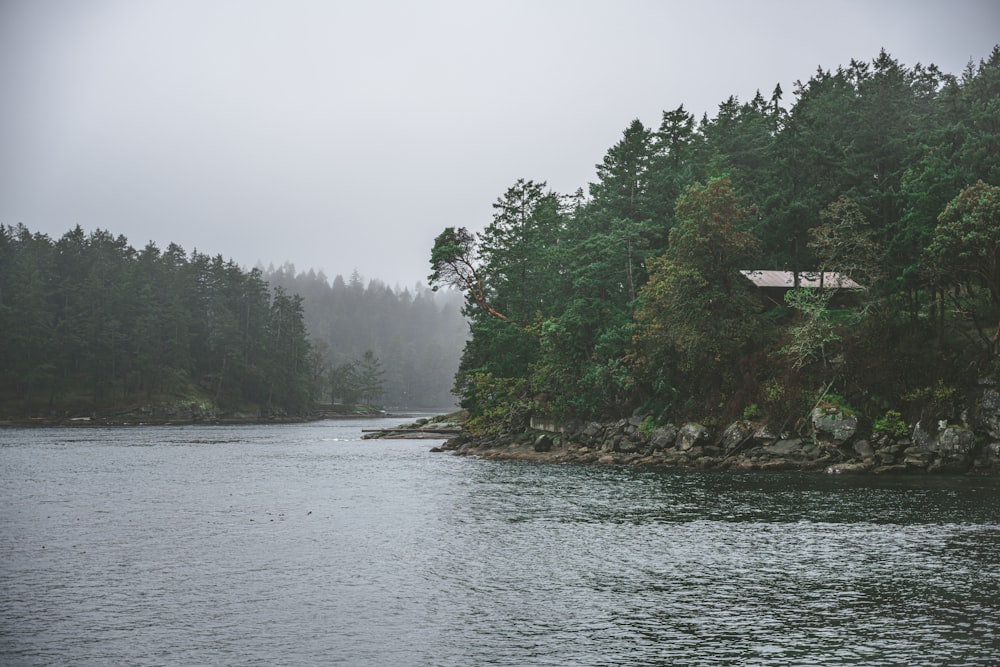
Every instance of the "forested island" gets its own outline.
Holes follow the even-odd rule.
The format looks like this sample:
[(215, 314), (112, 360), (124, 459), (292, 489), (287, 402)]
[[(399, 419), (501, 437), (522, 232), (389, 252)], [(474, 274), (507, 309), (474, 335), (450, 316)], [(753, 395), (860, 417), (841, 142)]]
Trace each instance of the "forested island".
[(451, 447), (493, 455), (530, 450), (551, 460), (657, 461), (675, 464), (722, 466), (738, 451), (761, 451), (761, 468), (769, 462), (762, 450), (784, 443), (813, 462), (898, 468), (996, 468), (1000, 448), (1000, 47), (956, 77), (930, 65), (904, 66), (886, 52), (797, 81), (789, 107), (779, 86), (746, 102), (730, 96), (712, 117), (695, 118), (683, 106), (664, 112), (658, 128), (633, 120), (600, 162), (588, 192), (556, 193), (544, 183), (521, 178), (495, 201), (493, 221), (480, 233), (449, 226), (435, 239), (430, 284), (462, 289), (472, 330), (455, 382), (473, 439), (455, 441)]
[(414, 292), (391, 289), (374, 279), (366, 287), (356, 272), (347, 283), (338, 275), (331, 284), (321, 273), (295, 274), (292, 267), (247, 270), (219, 255), (188, 253), (174, 243), (162, 250), (151, 242), (138, 251), (125, 238), (100, 229), (87, 233), (77, 226), (56, 240), (20, 225), (0, 227), (0, 420), (132, 422), (287, 419), (376, 412), (375, 406), (446, 407), (452, 403), (451, 380), (466, 330), (454, 297), (441, 297), (418, 285)]

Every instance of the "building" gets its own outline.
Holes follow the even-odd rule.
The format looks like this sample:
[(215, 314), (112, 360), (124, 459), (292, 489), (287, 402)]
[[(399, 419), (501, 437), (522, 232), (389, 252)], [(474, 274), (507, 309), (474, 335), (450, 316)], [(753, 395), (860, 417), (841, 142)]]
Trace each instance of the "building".
[(847, 276), (837, 272), (833, 272), (764, 270), (741, 270), (740, 273), (749, 280), (760, 294), (767, 308), (785, 304), (784, 297), (787, 292), (795, 288), (818, 289), (829, 289), (836, 290), (830, 304), (837, 306), (851, 306), (857, 297), (865, 288)]

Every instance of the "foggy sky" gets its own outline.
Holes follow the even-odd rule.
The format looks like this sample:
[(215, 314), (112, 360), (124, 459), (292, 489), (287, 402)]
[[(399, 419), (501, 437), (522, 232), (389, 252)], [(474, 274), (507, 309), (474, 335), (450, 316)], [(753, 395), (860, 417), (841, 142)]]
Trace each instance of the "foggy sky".
[(986, 58), (1000, 38), (1000, 4), (994, 0), (813, 2), (705, 2), (546, 0), (336, 1), (284, 0), (1, 0), (0, 13), (0, 223), (24, 225), (57, 238), (75, 225), (123, 234), (139, 249), (149, 241), (231, 258), (245, 267), (284, 263), (346, 277), (353, 271), (407, 288), (426, 278), (432, 240), (447, 225), (479, 230), (490, 221), (493, 201), (520, 177), (546, 182), (556, 191), (570, 193), (595, 179), (595, 166), (633, 118), (657, 128), (662, 111), (683, 105), (700, 118), (732, 94), (747, 102), (759, 88), (766, 98), (780, 82), (786, 107), (793, 105), (793, 82), (857, 59), (871, 61), (883, 47), (905, 66), (933, 63), (956, 75), (970, 62)]

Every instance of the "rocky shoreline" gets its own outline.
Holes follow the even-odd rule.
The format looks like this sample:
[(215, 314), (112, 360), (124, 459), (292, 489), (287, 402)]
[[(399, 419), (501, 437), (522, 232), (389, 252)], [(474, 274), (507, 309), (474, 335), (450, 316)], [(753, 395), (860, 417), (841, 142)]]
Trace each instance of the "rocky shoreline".
[(861, 434), (856, 414), (836, 407), (818, 407), (812, 411), (805, 433), (776, 433), (768, 425), (749, 421), (736, 421), (716, 432), (699, 423), (669, 424), (649, 429), (647, 420), (637, 416), (611, 423), (557, 424), (534, 419), (531, 428), (516, 434), (473, 437), (464, 433), (431, 450), (489, 459), (533, 461), (568, 464), (605, 464), (717, 470), (781, 470), (884, 474), (1000, 474), (1000, 391), (990, 388), (980, 394), (973, 417), (955, 425), (940, 420), (927, 426), (920, 423), (904, 429), (906, 434)]

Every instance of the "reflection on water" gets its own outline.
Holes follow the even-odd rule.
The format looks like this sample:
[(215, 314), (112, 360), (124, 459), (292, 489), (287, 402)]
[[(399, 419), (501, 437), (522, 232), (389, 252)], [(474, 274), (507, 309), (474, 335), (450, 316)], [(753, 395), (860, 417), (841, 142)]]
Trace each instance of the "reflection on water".
[(679, 472), (484, 461), (430, 453), (427, 441), (360, 441), (360, 431), (385, 422), (328, 422), (309, 425), (6, 430), (0, 436), (0, 664), (272, 664), (426, 665), (625, 664), (740, 665), (986, 665), (1000, 663), (1000, 485), (996, 480), (967, 478), (883, 478), (789, 474)]

